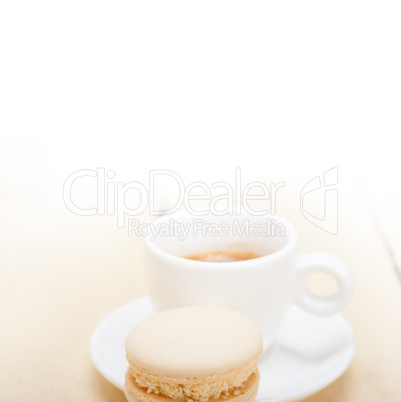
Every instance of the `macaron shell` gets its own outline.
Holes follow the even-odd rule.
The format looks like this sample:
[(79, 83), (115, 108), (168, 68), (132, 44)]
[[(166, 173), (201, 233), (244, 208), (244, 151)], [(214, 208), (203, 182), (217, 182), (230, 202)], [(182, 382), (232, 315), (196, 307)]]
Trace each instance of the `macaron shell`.
[(128, 360), (138, 367), (142, 368), (151, 373), (163, 374), (173, 377), (202, 377), (213, 374), (221, 374), (243, 366), (260, 355), (262, 351), (262, 334), (257, 325), (248, 317), (237, 311), (217, 306), (197, 306), (178, 308), (162, 312), (146, 319), (137, 325), (129, 334), (126, 341), (126, 351)]
[[(135, 380), (128, 371), (125, 378), (125, 396), (129, 402), (166, 402), (179, 401), (186, 402), (186, 399), (173, 400), (173, 399), (159, 394), (157, 395), (153, 393), (147, 393), (146, 388), (139, 387)], [(253, 402), (257, 395), (260, 375), (258, 369), (254, 372), (244, 384), (244, 388), (239, 388), (241, 394), (227, 397), (227, 399), (209, 399), (209, 401), (222, 402)]]

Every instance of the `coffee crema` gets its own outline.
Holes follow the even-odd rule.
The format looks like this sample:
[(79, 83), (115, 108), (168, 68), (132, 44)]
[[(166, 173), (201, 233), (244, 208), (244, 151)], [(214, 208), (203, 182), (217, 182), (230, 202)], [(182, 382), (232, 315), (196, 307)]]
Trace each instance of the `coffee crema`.
[(262, 256), (250, 251), (215, 251), (213, 252), (208, 252), (195, 254), (183, 257), (187, 259), (208, 262), (231, 262), (248, 260), (258, 258)]

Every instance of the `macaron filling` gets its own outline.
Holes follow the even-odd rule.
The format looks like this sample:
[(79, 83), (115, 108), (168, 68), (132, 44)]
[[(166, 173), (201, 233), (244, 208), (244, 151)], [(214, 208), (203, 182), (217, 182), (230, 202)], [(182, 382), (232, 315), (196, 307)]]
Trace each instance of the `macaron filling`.
[(190, 402), (194, 400), (204, 402), (213, 399), (227, 399), (229, 396), (241, 394), (241, 389), (249, 378), (256, 370), (257, 358), (239, 370), (234, 370), (223, 378), (219, 376), (211, 376), (207, 379), (200, 380), (199, 378), (194, 378), (192, 383), (187, 378), (184, 382), (169, 381), (165, 378), (158, 378), (153, 375), (137, 372), (130, 366), (130, 372), (139, 386), (147, 389), (148, 393), (160, 394), (175, 399), (185, 399)]

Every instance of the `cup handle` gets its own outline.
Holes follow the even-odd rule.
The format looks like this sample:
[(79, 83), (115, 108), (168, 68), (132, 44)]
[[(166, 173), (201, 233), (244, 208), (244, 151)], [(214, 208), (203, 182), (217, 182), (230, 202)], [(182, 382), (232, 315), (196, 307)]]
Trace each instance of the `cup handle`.
[[(297, 280), (295, 292), (295, 304), (307, 312), (320, 316), (329, 316), (337, 313), (347, 305), (353, 294), (354, 284), (352, 273), (347, 264), (341, 259), (334, 255), (326, 253), (314, 253), (304, 256), (300, 256), (296, 268), (297, 276)], [(337, 290), (335, 294), (328, 296), (319, 296), (311, 292), (308, 288), (306, 283), (309, 276), (315, 273), (326, 273), (333, 277), (337, 284)]]

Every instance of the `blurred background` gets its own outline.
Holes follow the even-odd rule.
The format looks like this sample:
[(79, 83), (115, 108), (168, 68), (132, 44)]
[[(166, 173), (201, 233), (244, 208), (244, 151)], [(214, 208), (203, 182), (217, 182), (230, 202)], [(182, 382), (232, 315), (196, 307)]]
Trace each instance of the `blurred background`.
[(146, 180), (149, 169), (171, 169), (188, 181), (230, 179), (236, 167), (241, 167), (245, 176), (277, 180), (295, 176), (308, 180), (333, 167), (338, 167), (341, 179), (362, 178), (386, 191), (394, 191), (400, 169), (398, 138), (400, 130), (401, 59), (399, 49), (399, 5), (396, 1), (338, 2), (329, 5), (318, 2), (213, 2), (191, 3), (180, 1), (158, 2), (67, 2), (3, 2), (0, 13), (1, 61), (0, 180), (7, 183), (63, 182), (70, 173), (78, 169), (113, 168), (119, 180)]

